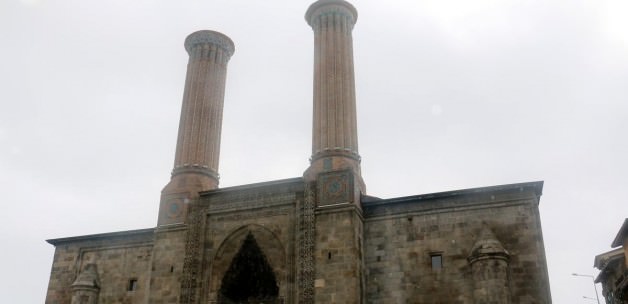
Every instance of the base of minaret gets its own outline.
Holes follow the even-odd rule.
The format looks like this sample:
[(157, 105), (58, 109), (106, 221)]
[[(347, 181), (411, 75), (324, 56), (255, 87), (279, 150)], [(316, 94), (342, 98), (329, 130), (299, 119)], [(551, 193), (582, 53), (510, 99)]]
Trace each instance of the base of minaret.
[(364, 183), (359, 173), (359, 166), (354, 160), (343, 157), (330, 157), (314, 160), (304, 175), (307, 183), (313, 185), (315, 202), (314, 213), (315, 239), (314, 252), (314, 303), (364, 303), (365, 281), (363, 251), (364, 220), (360, 196), (364, 193)]
[(173, 175), (169, 183), (164, 188), (161, 193), (158, 221), (158, 226), (177, 224), (185, 222), (187, 216), (190, 201), (199, 197), (200, 192), (218, 188), (218, 179), (215, 175), (196, 173), (186, 173), (182, 174)]
[(346, 171), (350, 172), (352, 177), (358, 201), (361, 194), (366, 194), (366, 189), (365, 184), (361, 175), (360, 160), (359, 155), (351, 153), (346, 155), (338, 153), (330, 153), (326, 154), (320, 154), (313, 156), (310, 165), (303, 175), (306, 182), (313, 182), (319, 180), (319, 176), (323, 173)]

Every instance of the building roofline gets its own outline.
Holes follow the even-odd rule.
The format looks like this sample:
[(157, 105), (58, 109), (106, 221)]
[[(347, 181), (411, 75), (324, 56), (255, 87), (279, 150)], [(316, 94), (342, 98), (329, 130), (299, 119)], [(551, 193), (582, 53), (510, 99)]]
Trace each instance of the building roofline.
[(270, 181), (240, 185), (233, 186), (203, 191), (199, 193), (201, 196), (208, 194), (236, 191), (250, 189), (265, 187), (269, 187), (282, 184), (295, 183), (303, 183), (303, 177), (296, 177), (294, 178), (290, 178)]
[(125, 237), (142, 235), (146, 234), (152, 236), (156, 228), (147, 228), (145, 229), (130, 230), (122, 231), (96, 234), (77, 236), (61, 238), (51, 239), (45, 240), (50, 244), (55, 246), (60, 245), (66, 243), (82, 241), (95, 240), (107, 239), (121, 237)]
[(625, 238), (628, 236), (628, 219), (627, 217), (624, 221), (624, 222), (616, 236), (611, 245), (611, 248), (622, 246)]
[(473, 195), (494, 192), (503, 192), (522, 191), (527, 188), (533, 190), (537, 196), (542, 196), (543, 181), (536, 181), (532, 182), (509, 184), (492, 186), (457, 190), (424, 194), (386, 199), (379, 199), (372, 197), (362, 203), (370, 206), (374, 206), (382, 204), (390, 204), (403, 203), (408, 201), (429, 200), (454, 197), (459, 196)]
[[(599, 283), (605, 280), (609, 272), (613, 272), (612, 268), (615, 266), (612, 266), (621, 260), (623, 264), (624, 255), (623, 248), (618, 248), (595, 256), (594, 263), (594, 267), (600, 271), (598, 275), (594, 279), (594, 283)], [(609, 266), (611, 268), (609, 271)]]
[(605, 264), (611, 260), (619, 257), (623, 257), (623, 250), (622, 248), (618, 248), (610, 251), (599, 254), (595, 256), (594, 260), (594, 264), (593, 266), (601, 270), (605, 267)]

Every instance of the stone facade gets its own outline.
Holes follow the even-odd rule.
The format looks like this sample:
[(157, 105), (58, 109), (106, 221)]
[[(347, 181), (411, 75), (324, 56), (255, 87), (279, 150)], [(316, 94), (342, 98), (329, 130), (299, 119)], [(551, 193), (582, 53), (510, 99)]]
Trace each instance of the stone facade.
[[(187, 224), (145, 230), (51, 240), (56, 247), (47, 303), (71, 303), (72, 286), (87, 265), (97, 265), (99, 280), (99, 303), (230, 303), (220, 301), (221, 283), (248, 233), (252, 234), (272, 269), (278, 286), (277, 303), (551, 303), (538, 209), (542, 186), (541, 182), (508, 185), (389, 199), (379, 199), (363, 196), (358, 209), (349, 204), (311, 206), (314, 215), (308, 214), (308, 201), (321, 202), (319, 195), (308, 190), (302, 178), (291, 179), (201, 192), (200, 199), (192, 201)], [(130, 280), (137, 280), (136, 290), (129, 290)]]
[(387, 199), (368, 196), (361, 173), (357, 139), (356, 107), (351, 32), (357, 20), (357, 9), (343, 0), (318, 0), (307, 9), (306, 20), (314, 32), (314, 103), (311, 164), (302, 177), (227, 188), (218, 188), (218, 160), (227, 63), (234, 52), (233, 42), (223, 34), (211, 31), (199, 31), (189, 36), (185, 43), (189, 58), (174, 166), (171, 179), (162, 192), (157, 228), (48, 240), (56, 247), (46, 303), (375, 303), (543, 303), (551, 303), (546, 263), (538, 208), (543, 182), (535, 182)]
[[(151, 263), (153, 259), (154, 229), (140, 230), (49, 240), (56, 248), (54, 256), (47, 296), (46, 303), (145, 303), (149, 292)], [(97, 295), (97, 302), (84, 298), (90, 295)], [(129, 290), (130, 284), (133, 279), (136, 285), (134, 290)], [(84, 277), (93, 277), (91, 287)]]
[(628, 219), (625, 220), (611, 245), (614, 249), (608, 252), (596, 256), (594, 262), (594, 266), (600, 270), (599, 276), (595, 279), (595, 283), (601, 283), (602, 287), (602, 292), (606, 300), (606, 304), (623, 304), (628, 303)]
[[(365, 251), (367, 270), (367, 298), (369, 303), (549, 303), (550, 299), (543, 243), (538, 212), (538, 205), (542, 183), (538, 182), (465, 190), (375, 201), (363, 202), (365, 213)], [(432, 260), (440, 258), (440, 265), (433, 265)]]

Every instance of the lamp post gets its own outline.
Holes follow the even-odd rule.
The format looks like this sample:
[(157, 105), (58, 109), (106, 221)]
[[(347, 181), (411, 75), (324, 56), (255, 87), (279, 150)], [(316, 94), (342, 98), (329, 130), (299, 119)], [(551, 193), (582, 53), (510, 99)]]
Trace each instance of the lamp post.
[(583, 296), (584, 299), (592, 300), (596, 300), (596, 298), (588, 297), (587, 296)]
[[(572, 273), (573, 276), (590, 277), (592, 280), (595, 292), (597, 303), (600, 304), (599, 298), (596, 285), (594, 276), (592, 275), (586, 275), (574, 273)], [(583, 297), (586, 298), (588, 297)]]

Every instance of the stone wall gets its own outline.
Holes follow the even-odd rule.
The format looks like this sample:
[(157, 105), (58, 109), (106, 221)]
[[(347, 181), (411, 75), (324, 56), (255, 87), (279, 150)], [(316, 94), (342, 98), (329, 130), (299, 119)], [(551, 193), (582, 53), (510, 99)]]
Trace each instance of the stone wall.
[(98, 303), (218, 303), (224, 278), (246, 239), (254, 238), (257, 250), (269, 267), (276, 282), (278, 303), (415, 303), (550, 304), (551, 300), (538, 208), (543, 183), (531, 183), (473, 189), (383, 200), (370, 197), (362, 197), (361, 208), (349, 203), (322, 204), (314, 182), (306, 187), (302, 178), (206, 191), (190, 204), (186, 224), (162, 226), (150, 229), (50, 240), (56, 248), (46, 303), (70, 303), (74, 284), (87, 265), (94, 265), (98, 276), (83, 276), (97, 278)]
[(315, 258), (316, 271), (315, 290), (315, 303), (363, 303), (363, 288), (362, 277), (363, 273), (362, 258), (362, 219), (357, 211), (350, 204), (348, 208), (340, 208), (340, 210), (332, 210), (318, 211), (316, 221), (316, 235)]
[[(367, 303), (483, 303), (474, 297), (475, 288), (469, 263), (467, 259), (483, 228), (488, 226), (511, 256), (508, 271), (510, 297), (512, 303), (551, 303), (542, 236), (538, 212), (538, 201), (542, 184), (530, 183), (509, 186), (505, 188), (495, 187), (477, 189), (364, 203), (365, 215), (365, 256), (367, 272)], [(431, 265), (433, 256), (443, 258), (441, 267)]]
[(151, 267), (150, 290), (150, 295), (148, 303), (158, 304), (161, 303), (179, 303), (180, 292), (181, 288), (181, 280), (184, 270), (185, 243), (187, 230), (187, 227), (182, 225), (174, 225), (172, 226), (158, 227), (155, 232), (155, 238), (152, 263)]
[[(152, 253), (153, 229), (138, 230), (61, 239), (49, 240), (50, 243), (56, 246), (46, 300), (46, 304), (60, 304), (70, 303), (72, 296), (71, 286), (81, 272), (89, 263), (96, 264), (99, 281), (98, 304), (117, 303), (137, 303), (144, 302), (148, 294)], [(129, 290), (131, 280), (135, 280), (134, 290)]]

